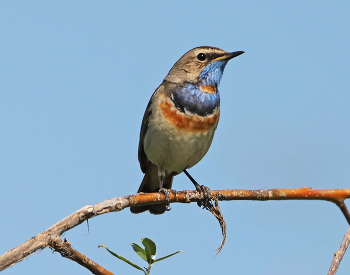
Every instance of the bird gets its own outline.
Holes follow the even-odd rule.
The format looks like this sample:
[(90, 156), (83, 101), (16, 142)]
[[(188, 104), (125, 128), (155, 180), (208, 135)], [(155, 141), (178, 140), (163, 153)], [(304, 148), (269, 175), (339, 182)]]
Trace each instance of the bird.
[[(138, 152), (138, 158), (144, 177), (137, 192), (147, 193), (164, 191), (167, 198), (167, 190), (171, 189), (174, 176), (184, 172), (196, 186), (197, 191), (206, 190), (204, 186), (200, 186), (189, 174), (186, 169), (193, 167), (205, 156), (211, 145), (220, 115), (220, 95), (218, 89), (226, 64), (231, 59), (244, 53), (244, 51), (227, 52), (216, 47), (206, 46), (201, 46), (188, 51), (175, 63), (163, 81), (153, 94), (146, 108), (141, 125)], [(169, 203), (151, 205), (135, 206), (130, 207), (131, 212), (137, 214), (148, 210), (151, 214), (160, 215), (169, 209)]]

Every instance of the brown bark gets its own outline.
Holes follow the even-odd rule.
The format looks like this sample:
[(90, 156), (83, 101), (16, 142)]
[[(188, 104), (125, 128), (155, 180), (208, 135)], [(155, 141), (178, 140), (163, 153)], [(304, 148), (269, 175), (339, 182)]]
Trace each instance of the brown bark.
[[(17, 247), (10, 250), (0, 256), (0, 271), (1, 271), (13, 265), (27, 257), (36, 251), (44, 249), (46, 247), (50, 247), (60, 252), (57, 245), (61, 244), (62, 247), (66, 247), (61, 239), (62, 234), (89, 219), (105, 213), (121, 211), (125, 208), (136, 205), (157, 204), (167, 202), (163, 193), (140, 193), (139, 194), (111, 199), (102, 202), (92, 206), (86, 206), (65, 218), (38, 235)], [(338, 205), (350, 225), (350, 214), (344, 202), (345, 199), (350, 198), (350, 189), (321, 190), (306, 188), (299, 189), (282, 189), (260, 190), (217, 190), (211, 191), (212, 197), (220, 201), (239, 200), (258, 200), (262, 201), (271, 200), (323, 200), (332, 202)], [(175, 202), (186, 203), (202, 201), (202, 195), (195, 191), (181, 191), (179, 192), (170, 192), (169, 196), (170, 202), (175, 203)], [(79, 259), (77, 250), (69, 250), (69, 253), (77, 254), (70, 257), (72, 260)], [(98, 271), (99, 266), (87, 258), (86, 262), (96, 266)], [(113, 274), (111, 273), (94, 273), (97, 274)], [(85, 256), (81, 254), (80, 258)]]

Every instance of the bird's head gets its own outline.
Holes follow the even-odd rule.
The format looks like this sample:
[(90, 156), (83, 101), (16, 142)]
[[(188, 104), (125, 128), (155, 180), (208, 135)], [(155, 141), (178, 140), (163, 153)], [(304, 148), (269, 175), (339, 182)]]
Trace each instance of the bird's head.
[(218, 86), (220, 82), (225, 66), (229, 60), (244, 53), (243, 51), (238, 51), (230, 53), (215, 47), (201, 46), (203, 47), (198, 47), (191, 50), (186, 53), (177, 61), (169, 72), (165, 80), (174, 83), (191, 83), (203, 86)]

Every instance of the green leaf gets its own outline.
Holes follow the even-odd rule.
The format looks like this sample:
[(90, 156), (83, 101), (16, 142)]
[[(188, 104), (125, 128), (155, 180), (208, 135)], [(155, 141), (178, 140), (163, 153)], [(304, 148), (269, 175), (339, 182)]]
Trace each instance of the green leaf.
[(121, 260), (127, 263), (135, 268), (140, 270), (144, 272), (146, 275), (146, 273), (142, 268), (135, 264), (123, 257), (111, 251), (106, 247), (104, 245), (100, 245), (97, 247), (102, 247), (106, 249), (109, 253)]
[(158, 262), (172, 256), (178, 253), (183, 252), (181, 249), (180, 251), (178, 251), (163, 257), (156, 260), (153, 262)]
[(134, 243), (131, 244), (131, 245), (133, 249), (137, 254), (139, 256), (144, 260), (147, 261), (147, 258), (146, 253), (144, 249), (138, 245)]
[(146, 257), (147, 257), (147, 261), (149, 264), (153, 264), (154, 261), (152, 256), (155, 256), (156, 254), (156, 246), (154, 242), (150, 239), (148, 238), (144, 238), (143, 237), (142, 242), (145, 247)]

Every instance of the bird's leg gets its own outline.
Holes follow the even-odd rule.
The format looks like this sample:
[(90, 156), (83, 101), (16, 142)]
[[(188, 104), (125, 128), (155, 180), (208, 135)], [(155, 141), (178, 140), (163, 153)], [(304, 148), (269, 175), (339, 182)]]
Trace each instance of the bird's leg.
[(158, 167), (158, 178), (159, 176), (160, 187), (159, 192), (161, 192), (165, 195), (167, 202), (170, 202), (169, 193), (169, 191), (167, 189), (163, 188), (164, 184), (164, 180), (166, 173), (165, 174), (165, 169), (160, 167)]
[(203, 200), (197, 203), (199, 207), (200, 206), (207, 204), (211, 198), (211, 193), (210, 188), (203, 185), (199, 185), (186, 170), (185, 168), (183, 171), (186, 175), (189, 178), (196, 188), (197, 192), (203, 194)]

